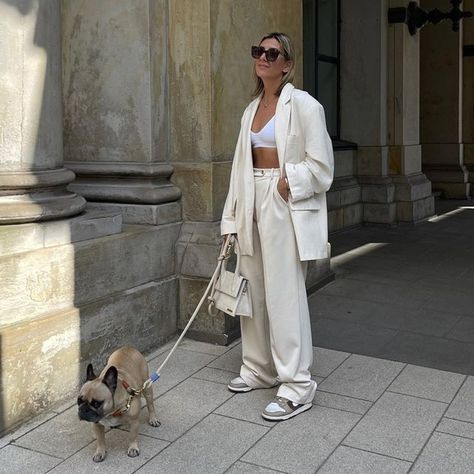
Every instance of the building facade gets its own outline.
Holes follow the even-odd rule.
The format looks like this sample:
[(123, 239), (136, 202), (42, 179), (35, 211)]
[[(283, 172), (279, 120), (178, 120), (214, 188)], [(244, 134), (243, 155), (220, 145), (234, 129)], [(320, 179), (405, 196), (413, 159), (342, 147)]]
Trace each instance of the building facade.
[[(335, 151), (335, 181), (328, 195), (329, 226), (332, 232), (364, 224), (393, 225), (418, 222), (434, 214), (433, 189), (448, 197), (470, 197), (474, 170), (474, 59), (470, 53), (474, 40), (474, 21), (462, 21), (459, 32), (452, 32), (449, 23), (430, 25), (412, 36), (404, 24), (388, 24), (388, 8), (407, 6), (403, 0), (91, 0), (0, 0), (0, 331), (0, 433), (75, 392), (89, 360), (99, 366), (116, 347), (130, 343), (146, 353), (164, 343), (186, 324), (214, 269), (220, 241), (219, 224), (242, 111), (250, 99), (252, 85), (250, 47), (269, 31), (285, 31), (294, 39), (297, 54), (296, 85), (307, 89), (323, 103)], [(189, 335), (224, 345), (238, 336), (238, 321), (222, 315), (211, 319), (203, 309)], [(308, 275), (308, 288), (315, 288), (332, 278), (329, 260), (313, 262)], [(442, 0), (422, 0), (422, 8), (448, 10), (449, 2)], [(473, 11), (474, 0), (465, 1), (462, 8)]]

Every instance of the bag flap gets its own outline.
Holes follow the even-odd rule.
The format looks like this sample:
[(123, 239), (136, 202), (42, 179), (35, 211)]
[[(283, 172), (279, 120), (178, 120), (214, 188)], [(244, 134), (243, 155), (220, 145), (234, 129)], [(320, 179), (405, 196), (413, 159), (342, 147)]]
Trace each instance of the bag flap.
[(223, 271), (220, 275), (218, 280), (215, 285), (216, 289), (235, 298), (238, 296), (240, 290), (243, 283), (244, 283), (245, 279), (241, 276), (229, 271)]

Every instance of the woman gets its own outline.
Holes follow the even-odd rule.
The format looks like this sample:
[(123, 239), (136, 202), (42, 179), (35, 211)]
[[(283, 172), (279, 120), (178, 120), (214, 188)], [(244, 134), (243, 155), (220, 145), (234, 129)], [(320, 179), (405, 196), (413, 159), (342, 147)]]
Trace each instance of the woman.
[(305, 284), (307, 261), (328, 257), (326, 195), (333, 178), (333, 156), (331, 140), (327, 134), (323, 107), (306, 92), (295, 89), (291, 82), (294, 75), (294, 50), (289, 37), (282, 33), (271, 33), (263, 38), (258, 46), (252, 46), (256, 84), (255, 97), (244, 112), (234, 158), (228, 194), (224, 208), (221, 226), (222, 235), (237, 234), (241, 253), (241, 274), (249, 280), (253, 307), (253, 318), (241, 317), (242, 351), (243, 362), (239, 376), (229, 383), (229, 390), (236, 392), (245, 392), (258, 388), (269, 388), (280, 384), (276, 397), (264, 409), (262, 416), (270, 420), (285, 420), (311, 408), (317, 384), (311, 379), (312, 345), (309, 315)]

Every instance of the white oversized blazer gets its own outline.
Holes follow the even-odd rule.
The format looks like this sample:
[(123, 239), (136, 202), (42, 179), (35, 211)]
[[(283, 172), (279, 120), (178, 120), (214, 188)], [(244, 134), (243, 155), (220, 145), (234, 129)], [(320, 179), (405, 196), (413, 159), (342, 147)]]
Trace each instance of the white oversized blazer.
[[(323, 107), (319, 102), (307, 93), (297, 89), (291, 84), (286, 84), (281, 93), (276, 107), (275, 120), (275, 135), (280, 168), (283, 176), (287, 177), (290, 189), (289, 207), (301, 261), (325, 258), (328, 256), (328, 238), (326, 192), (332, 183), (334, 164), (332, 142), (327, 132)], [(253, 241), (254, 183), (250, 130), (261, 96), (250, 103), (243, 113), (240, 130), (233, 161), (228, 195), (224, 206), (221, 224), (221, 234), (237, 233), (242, 255), (253, 255)]]

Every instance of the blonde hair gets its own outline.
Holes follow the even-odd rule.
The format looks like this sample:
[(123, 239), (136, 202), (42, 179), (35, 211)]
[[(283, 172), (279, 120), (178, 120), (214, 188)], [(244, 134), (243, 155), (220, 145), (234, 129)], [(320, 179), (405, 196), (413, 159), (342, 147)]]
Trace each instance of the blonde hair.
[[(295, 64), (295, 54), (293, 44), (289, 36), (284, 33), (278, 32), (273, 32), (266, 35), (261, 39), (259, 44), (261, 44), (264, 40), (273, 38), (279, 42), (283, 55), (286, 61), (291, 61), (288, 71), (282, 75), (281, 83), (277, 91), (277, 95), (280, 95), (281, 91), (286, 84), (292, 82), (294, 78)], [(264, 91), (264, 84), (261, 78), (258, 77), (255, 71), (255, 67), (254, 66), (253, 71), (256, 86), (252, 95), (252, 99), (257, 97)]]

